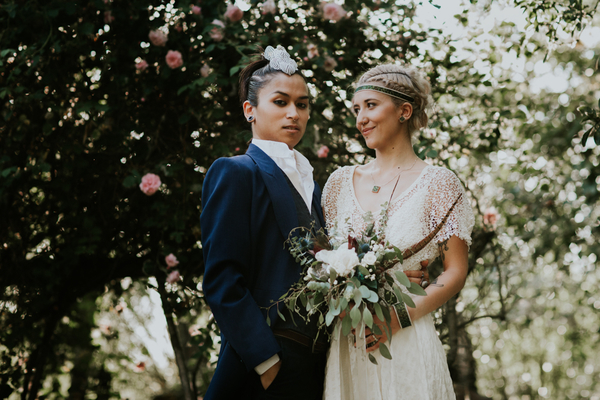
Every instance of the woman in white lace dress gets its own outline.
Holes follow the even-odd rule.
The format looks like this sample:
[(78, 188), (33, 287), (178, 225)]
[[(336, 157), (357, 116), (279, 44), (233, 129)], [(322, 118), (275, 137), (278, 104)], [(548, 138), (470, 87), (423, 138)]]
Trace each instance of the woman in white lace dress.
[[(382, 335), (374, 334), (367, 329), (364, 338), (345, 337), (340, 334), (332, 340), (327, 362), (324, 399), (329, 400), (399, 399), (414, 400), (443, 400), (455, 398), (444, 349), (437, 335), (431, 313), (462, 289), (467, 275), (468, 250), (474, 217), (463, 187), (454, 173), (447, 169), (429, 165), (417, 157), (411, 144), (411, 136), (427, 125), (426, 111), (430, 97), (430, 84), (413, 69), (396, 65), (380, 65), (366, 72), (358, 81), (353, 101), (357, 127), (365, 139), (367, 146), (376, 151), (376, 159), (365, 165), (343, 167), (332, 174), (323, 190), (323, 205), (328, 228), (342, 231), (351, 225), (355, 232), (364, 231), (366, 224), (363, 218), (367, 211), (378, 217), (384, 202), (390, 201), (386, 237), (393, 245), (405, 250), (425, 238), (449, 214), (449, 218), (433, 239), (417, 254), (393, 268), (403, 270), (418, 270), (422, 261), (429, 262), (440, 256), (445, 270), (432, 285), (426, 287), (427, 296), (412, 296), (417, 308), (392, 308), (392, 340), (386, 337), (384, 329)], [(391, 360), (382, 357), (379, 349), (381, 343), (386, 343), (392, 356)], [(371, 352), (376, 359), (377, 365), (368, 361), (366, 352)], [(356, 347), (355, 342), (367, 344)]]

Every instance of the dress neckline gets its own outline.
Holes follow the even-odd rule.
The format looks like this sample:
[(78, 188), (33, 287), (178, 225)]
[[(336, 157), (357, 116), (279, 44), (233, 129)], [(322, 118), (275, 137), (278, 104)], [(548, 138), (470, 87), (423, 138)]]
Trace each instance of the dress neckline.
[[(400, 199), (406, 196), (413, 188), (422, 177), (427, 169), (431, 167), (431, 164), (427, 164), (420, 173), (418, 177), (402, 192), (397, 196), (392, 199), (388, 207), (390, 207)], [(349, 180), (350, 180), (349, 184), (354, 202), (358, 210), (363, 214), (368, 213), (363, 208), (357, 198), (354, 187), (353, 180), (354, 175), (356, 168), (360, 165), (356, 165), (352, 167), (351, 175), (349, 173)], [(380, 207), (381, 210), (381, 204)]]

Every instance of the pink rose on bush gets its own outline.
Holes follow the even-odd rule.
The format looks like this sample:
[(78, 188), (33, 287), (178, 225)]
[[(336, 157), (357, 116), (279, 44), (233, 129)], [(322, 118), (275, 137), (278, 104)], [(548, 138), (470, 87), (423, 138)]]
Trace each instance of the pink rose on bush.
[(179, 262), (174, 254), (171, 253), (165, 257), (165, 261), (168, 267), (168, 268), (172, 268), (178, 265), (179, 263)]
[(183, 64), (182, 54), (179, 51), (169, 50), (165, 58), (167, 64), (171, 69), (175, 69), (181, 67)]
[(221, 21), (216, 19), (211, 22), (212, 25), (216, 25), (216, 26), (212, 28), (209, 34), (212, 39), (216, 41), (220, 41), (223, 39), (224, 35), (223, 29), (226, 25)]
[(238, 7), (234, 5), (230, 4), (229, 4), (225, 13), (224, 16), (233, 22), (236, 22), (242, 19), (243, 15), (243, 11)]
[(192, 7), (192, 13), (198, 15), (202, 14), (201, 13), (201, 7), (194, 5)]
[(139, 186), (143, 193), (149, 196), (153, 195), (159, 188), (161, 184), (160, 177), (152, 173), (148, 173), (142, 177), (141, 185)]
[(333, 71), (338, 64), (337, 63), (332, 57), (328, 56), (327, 56), (324, 61), (324, 67), (325, 71), (329, 72)]
[(262, 5), (262, 14), (265, 15), (271, 13), (269, 14), (274, 14), (278, 12), (277, 6), (274, 0), (266, 0)]
[(321, 146), (317, 152), (317, 156), (320, 158), (327, 158), (329, 151), (330, 151), (328, 147), (324, 145), (322, 146)]
[(485, 225), (491, 225), (494, 229), (500, 217), (500, 216), (498, 212), (495, 207), (489, 207), (489, 208), (485, 210), (483, 217), (483, 221)]
[(211, 69), (208, 64), (204, 64), (200, 71), (202, 77), (208, 77), (211, 71)]
[(317, 46), (313, 44), (309, 44), (307, 47), (308, 51), (308, 59), (311, 59), (319, 56), (319, 54)]
[(180, 271), (175, 270), (170, 273), (169, 274), (166, 279), (167, 282), (171, 284), (173, 284), (179, 281), (181, 276), (179, 272)]
[(165, 45), (168, 40), (168, 39), (167, 35), (163, 32), (159, 30), (153, 30), (149, 32), (149, 39), (152, 44), (156, 46), (165, 46)]
[(323, 15), (325, 19), (332, 20), (337, 22), (346, 16), (347, 13), (341, 5), (334, 3), (326, 3), (323, 7)]
[(141, 61), (135, 64), (135, 66), (137, 70), (143, 71), (148, 68), (148, 63), (144, 60)]

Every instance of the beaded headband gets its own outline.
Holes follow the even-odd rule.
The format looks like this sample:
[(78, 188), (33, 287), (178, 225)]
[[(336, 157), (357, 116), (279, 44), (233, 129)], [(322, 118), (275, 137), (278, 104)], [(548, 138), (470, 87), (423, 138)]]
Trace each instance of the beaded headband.
[(265, 59), (269, 60), (269, 63), (272, 69), (278, 70), (283, 72), (288, 75), (293, 75), (298, 69), (297, 63), (292, 59), (285, 49), (279, 44), (276, 49), (269, 45), (265, 50), (263, 55)]
[(377, 91), (398, 99), (403, 100), (410, 102), (415, 102), (413, 97), (398, 91), (391, 89), (375, 85), (361, 85), (356, 88), (355, 93), (362, 90), (372, 90)]

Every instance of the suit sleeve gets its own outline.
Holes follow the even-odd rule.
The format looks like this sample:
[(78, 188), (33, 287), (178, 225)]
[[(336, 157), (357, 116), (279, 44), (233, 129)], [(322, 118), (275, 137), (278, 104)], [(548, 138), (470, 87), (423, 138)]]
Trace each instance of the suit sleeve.
[(208, 172), (203, 185), (201, 222), (203, 251), (205, 263), (203, 286), (205, 297), (225, 338), (241, 359), (249, 371), (279, 352), (280, 348), (270, 328), (266, 322), (265, 316), (253, 298), (248, 287), (248, 279), (257, 272), (253, 270), (252, 259), (252, 246), (250, 225), (252, 208), (252, 198), (253, 170), (230, 159), (223, 158), (215, 161)]

